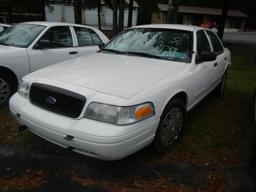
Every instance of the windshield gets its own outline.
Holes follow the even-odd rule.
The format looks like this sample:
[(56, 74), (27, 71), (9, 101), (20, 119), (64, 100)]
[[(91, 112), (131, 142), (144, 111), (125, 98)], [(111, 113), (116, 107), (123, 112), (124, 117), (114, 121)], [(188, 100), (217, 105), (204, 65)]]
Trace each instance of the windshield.
[(136, 55), (138, 56), (155, 58), (169, 60), (183, 62), (187, 62), (185, 63), (191, 62), (192, 53), (193, 47), (193, 33), (189, 31), (170, 29), (143, 28), (135, 28), (137, 29), (132, 29), (125, 31), (115, 38), (105, 46), (102, 50), (103, 51), (113, 52), (119, 54)]
[(17, 47), (21, 47), (25, 48), (29, 46), (39, 34), (45, 27), (45, 26), (40, 25), (28, 24), (17, 24), (0, 33), (0, 45), (4, 45)]

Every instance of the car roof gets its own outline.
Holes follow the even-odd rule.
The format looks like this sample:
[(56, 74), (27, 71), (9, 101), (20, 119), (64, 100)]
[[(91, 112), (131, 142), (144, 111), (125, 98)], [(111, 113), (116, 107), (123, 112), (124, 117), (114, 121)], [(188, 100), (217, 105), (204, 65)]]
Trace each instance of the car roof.
[(170, 29), (184, 30), (189, 31), (195, 31), (203, 29), (205, 30), (206, 29), (201, 27), (190, 25), (174, 24), (151, 24), (147, 25), (141, 25), (133, 27), (130, 28), (149, 28)]
[(58, 26), (70, 26), (85, 27), (92, 28), (92, 29), (94, 28), (86, 25), (82, 25), (70, 23), (60, 22), (52, 22), (46, 21), (48, 22), (44, 21), (34, 21), (32, 22), (22, 22), (25, 24), (30, 24), (41, 25), (49, 27)]

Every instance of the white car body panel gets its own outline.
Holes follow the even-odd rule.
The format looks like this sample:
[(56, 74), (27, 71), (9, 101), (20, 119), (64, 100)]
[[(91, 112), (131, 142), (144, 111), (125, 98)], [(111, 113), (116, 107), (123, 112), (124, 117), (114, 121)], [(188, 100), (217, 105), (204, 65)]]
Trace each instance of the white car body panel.
[[(77, 47), (77, 44), (73, 43), (74, 47), (66, 48), (51, 49), (47, 49), (35, 50), (34, 46), (38, 41), (51, 27), (60, 26), (67, 26), (71, 28), (73, 26), (92, 29), (101, 39), (103, 43), (107, 43), (109, 40), (103, 33), (97, 29), (88, 26), (72, 24), (67, 23), (55, 22), (24, 22), (30, 24), (41, 25), (45, 26), (45, 28), (30, 45), (26, 48), (20, 48), (1, 45), (0, 48), (1, 49), (0, 56), (0, 67), (4, 67), (11, 70), (16, 76), (19, 81), (24, 75), (44, 67), (50, 65), (66, 60), (81, 56), (92, 54), (99, 50), (99, 46), (94, 46), (88, 47), (88, 50), (86, 50), (86, 47)], [(70, 55), (69, 52), (72, 52), (75, 51), (79, 54)], [(76, 38), (73, 33), (72, 33), (73, 42)]]
[(6, 46), (0, 45), (0, 67), (4, 67), (14, 72), (15, 72), (16, 76), (21, 78), (30, 72), (29, 58), (28, 56), (27, 49), (25, 48), (21, 48)]
[[(196, 65), (196, 52), (197, 48), (196, 35), (197, 30), (205, 30), (201, 28), (192, 26), (170, 25), (149, 25), (137, 27), (164, 28), (178, 29), (192, 31), (194, 34), (194, 51), (191, 63), (185, 63), (134, 56), (122, 55), (107, 53), (97, 53), (91, 56), (78, 58), (53, 65), (37, 71), (24, 77), (23, 80), (30, 84), (35, 83), (39, 83), (57, 87), (77, 93), (86, 97), (86, 103), (80, 116), (74, 119), (63, 116), (40, 108), (34, 105), (27, 99), (17, 93), (10, 99), (10, 110), (20, 123), (28, 126), (31, 131), (40, 136), (50, 141), (63, 147), (74, 147), (74, 151), (90, 156), (101, 159), (110, 160), (115, 160), (123, 158), (137, 151), (150, 144), (153, 140), (155, 136), (161, 116), (167, 104), (176, 94), (183, 93), (187, 94), (186, 108), (188, 112), (191, 109), (219, 84), (224, 73), (231, 63), (231, 57), (228, 49), (224, 49), (224, 53), (220, 54), (218, 58), (214, 61), (204, 62)], [(155, 115), (145, 120), (129, 125), (120, 126), (97, 121), (84, 118), (84, 113), (86, 109), (91, 102), (97, 102), (120, 106), (131, 106), (147, 102), (152, 102), (155, 108)], [(75, 138), (71, 141), (67, 141), (63, 138), (69, 134)], [(218, 66), (214, 64), (220, 62)]]

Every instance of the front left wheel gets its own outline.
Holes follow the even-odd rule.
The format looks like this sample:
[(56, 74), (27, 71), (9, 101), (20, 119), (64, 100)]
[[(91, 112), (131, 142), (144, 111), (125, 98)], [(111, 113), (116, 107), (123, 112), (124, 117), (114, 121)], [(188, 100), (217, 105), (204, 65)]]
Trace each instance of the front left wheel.
[(11, 76), (8, 76), (8, 73), (1, 73), (0, 71), (0, 106), (6, 106), (8, 103), (10, 98), (13, 94), (15, 91), (15, 85), (14, 81), (9, 77)]
[(155, 148), (158, 153), (163, 153), (167, 151), (178, 142), (181, 137), (182, 136), (185, 125), (186, 117), (186, 108), (184, 103), (179, 99), (173, 99), (167, 106), (164, 111), (161, 117), (160, 121), (156, 134), (155, 138), (153, 143)]

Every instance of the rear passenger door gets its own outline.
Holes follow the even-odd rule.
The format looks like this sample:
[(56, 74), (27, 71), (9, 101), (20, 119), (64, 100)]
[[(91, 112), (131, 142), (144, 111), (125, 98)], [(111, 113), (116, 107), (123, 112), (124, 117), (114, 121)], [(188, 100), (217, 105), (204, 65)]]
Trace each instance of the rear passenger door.
[(208, 39), (204, 30), (200, 30), (196, 32), (197, 47), (196, 66), (196, 71), (194, 75), (195, 88), (194, 96), (196, 100), (199, 100), (212, 89), (212, 81), (214, 74), (214, 62), (216, 61), (201, 61), (200, 59), (200, 55), (205, 52), (211, 52), (211, 47)]
[(102, 42), (98, 35), (91, 29), (83, 27), (73, 27), (74, 29), (77, 41), (77, 45), (78, 55), (80, 56), (84, 56), (89, 55), (95, 53), (99, 50), (99, 45), (103, 44), (102, 43)]
[(214, 32), (207, 30), (206, 31), (207, 35), (210, 41), (212, 49), (212, 53), (213, 51), (217, 56), (213, 73), (214, 73), (213, 80), (212, 79), (212, 84), (215, 85), (219, 83), (224, 73), (226, 65), (225, 64), (225, 60), (227, 60), (227, 58), (225, 58), (223, 45), (222, 44), (220, 40)]
[(29, 56), (30, 60), (30, 72), (32, 72), (41, 68), (66, 60), (71, 59), (78, 56), (78, 54), (74, 45), (71, 31), (69, 26), (56, 26), (48, 29), (42, 36), (35, 44), (32, 49), (28, 51)]

